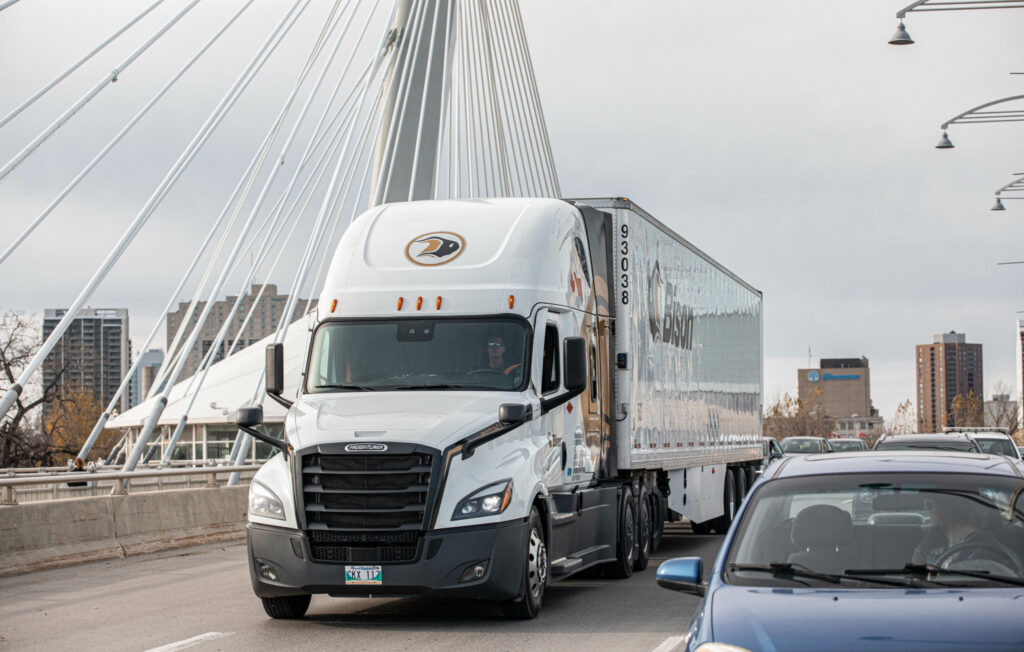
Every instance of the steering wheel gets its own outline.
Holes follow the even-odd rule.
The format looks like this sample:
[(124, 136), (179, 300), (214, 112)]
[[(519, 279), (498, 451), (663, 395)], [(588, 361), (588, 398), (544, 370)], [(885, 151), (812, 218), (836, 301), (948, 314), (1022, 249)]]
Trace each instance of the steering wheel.
[(479, 368), (467, 372), (467, 376), (468, 375), (493, 374), (501, 376), (505, 376), (504, 372), (500, 369), (484, 368)]
[[(945, 551), (934, 565), (945, 568), (945, 562), (951, 561), (950, 570), (973, 570), (988, 571), (995, 574), (1002, 574), (1021, 577), (1022, 571), (1021, 562), (1016, 556), (994, 545), (988, 543), (967, 541), (956, 545)], [(958, 561), (952, 561), (958, 556), (966, 551), (969, 558)]]

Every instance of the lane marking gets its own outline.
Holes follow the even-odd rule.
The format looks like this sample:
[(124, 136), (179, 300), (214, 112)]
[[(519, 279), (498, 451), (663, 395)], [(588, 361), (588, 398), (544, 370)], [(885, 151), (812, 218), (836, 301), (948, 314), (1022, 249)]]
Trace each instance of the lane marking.
[(678, 635), (666, 639), (651, 652), (670, 652), (675, 649), (678, 645), (686, 640), (687, 635)]
[(190, 647), (199, 643), (233, 635), (233, 632), (210, 632), (199, 635), (183, 640), (147, 650), (147, 652), (172, 652)]

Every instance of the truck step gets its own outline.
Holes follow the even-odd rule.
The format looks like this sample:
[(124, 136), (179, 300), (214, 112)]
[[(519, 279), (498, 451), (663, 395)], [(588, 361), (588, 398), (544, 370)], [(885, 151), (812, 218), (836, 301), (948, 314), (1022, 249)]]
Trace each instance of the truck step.
[(550, 571), (553, 576), (559, 576), (571, 573), (581, 568), (583, 563), (582, 559), (575, 557), (564, 557), (551, 563), (550, 567)]

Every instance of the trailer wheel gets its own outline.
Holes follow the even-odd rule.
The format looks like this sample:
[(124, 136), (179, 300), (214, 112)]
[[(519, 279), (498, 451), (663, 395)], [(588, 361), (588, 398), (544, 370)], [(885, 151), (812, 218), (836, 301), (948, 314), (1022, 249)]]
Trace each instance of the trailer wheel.
[(619, 530), (617, 538), (617, 559), (607, 565), (608, 573), (611, 577), (624, 579), (631, 577), (638, 550), (636, 531), (637, 531), (635, 499), (630, 485), (626, 484), (623, 488), (624, 494), (622, 507), (620, 511)]
[(749, 490), (757, 480), (757, 472), (753, 466), (749, 466), (746, 468), (747, 480), (747, 489), (749, 493)]
[(723, 494), (723, 514), (715, 519), (713, 523), (714, 530), (719, 534), (725, 534), (732, 522), (737, 507), (735, 474), (732, 469), (726, 469), (725, 484)]
[(736, 495), (737, 509), (742, 503), (748, 491), (748, 486), (746, 469), (742, 467), (738, 467), (734, 469), (736, 486)]
[(296, 619), (304, 616), (309, 606), (311, 599), (311, 594), (302, 595), (266, 598), (261, 598), (262, 605), (267, 615), (276, 619)]
[(509, 617), (525, 620), (535, 618), (540, 612), (548, 574), (548, 562), (543, 525), (536, 507), (532, 507), (529, 517), (526, 556), (520, 594), (517, 598), (502, 602), (502, 612)]
[(634, 571), (644, 571), (648, 566), (653, 543), (653, 525), (651, 496), (645, 485), (641, 490), (638, 508), (637, 537), (638, 541), (636, 559), (634, 563)]

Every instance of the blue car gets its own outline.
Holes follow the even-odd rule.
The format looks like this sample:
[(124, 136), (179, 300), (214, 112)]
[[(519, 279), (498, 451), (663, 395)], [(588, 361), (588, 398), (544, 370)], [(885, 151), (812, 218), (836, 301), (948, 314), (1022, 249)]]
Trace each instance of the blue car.
[(1004, 456), (934, 451), (873, 451), (788, 457), (769, 467), (749, 494), (728, 533), (706, 583), (700, 557), (672, 559), (660, 565), (656, 581), (665, 588), (704, 596), (688, 630), (687, 651), (802, 651), (1023, 650), (1024, 639), (1024, 466)]

